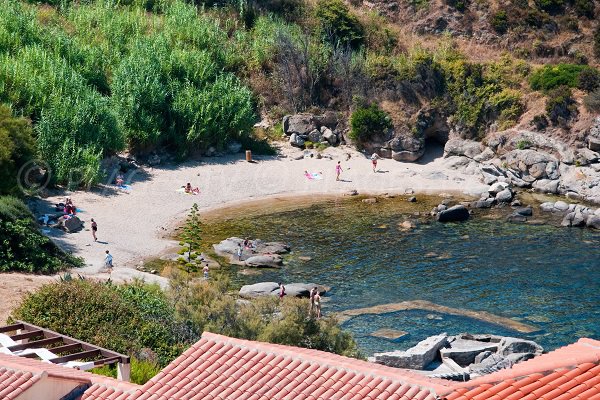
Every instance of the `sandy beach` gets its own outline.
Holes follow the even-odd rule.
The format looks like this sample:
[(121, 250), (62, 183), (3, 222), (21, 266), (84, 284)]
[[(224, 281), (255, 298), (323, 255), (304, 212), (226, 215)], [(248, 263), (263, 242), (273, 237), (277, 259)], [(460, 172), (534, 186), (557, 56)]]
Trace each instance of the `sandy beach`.
[[(476, 178), (448, 168), (439, 151), (425, 156), (419, 163), (405, 163), (384, 159), (378, 162), (378, 172), (373, 172), (370, 161), (365, 155), (345, 146), (323, 150), (321, 160), (315, 157), (295, 160), (303, 151), (287, 147), (276, 157), (260, 157), (253, 163), (246, 162), (243, 154), (208, 158), (175, 166), (163, 165), (156, 168), (147, 168), (124, 177), (130, 182), (131, 190), (117, 189), (113, 186), (100, 187), (90, 191), (69, 192), (42, 200), (46, 206), (63, 201), (65, 195), (69, 195), (80, 210), (79, 216), (85, 223), (85, 229), (77, 233), (67, 234), (56, 230), (46, 231), (60, 246), (85, 259), (86, 267), (76, 271), (83, 275), (106, 275), (102, 272), (104, 252), (108, 249), (114, 257), (115, 271), (112, 279), (125, 280), (141, 274), (133, 268), (143, 259), (157, 255), (177, 245), (170, 237), (174, 227), (182, 222), (193, 203), (197, 203), (203, 213), (229, 205), (262, 199), (296, 196), (304, 196), (309, 202), (311, 197), (344, 195), (354, 189), (361, 194), (404, 193), (411, 190), (416, 193), (447, 192), (459, 192), (475, 196), (488, 188)], [(189, 195), (177, 190), (187, 182), (200, 188), (200, 195)], [(98, 223), (98, 242), (94, 242), (89, 228), (91, 217)], [(335, 166), (339, 160), (343, 169), (340, 181), (336, 181)], [(322, 180), (308, 180), (304, 171), (321, 174)], [(165, 283), (160, 277), (145, 274), (149, 280)]]

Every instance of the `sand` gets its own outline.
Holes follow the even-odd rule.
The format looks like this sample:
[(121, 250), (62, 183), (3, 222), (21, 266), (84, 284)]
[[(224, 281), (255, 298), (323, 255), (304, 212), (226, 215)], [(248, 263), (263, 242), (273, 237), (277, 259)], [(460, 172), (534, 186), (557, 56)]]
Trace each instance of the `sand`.
[[(420, 163), (406, 163), (385, 159), (378, 161), (378, 172), (372, 172), (371, 161), (364, 155), (346, 146), (324, 150), (322, 159), (311, 158), (295, 160), (303, 151), (285, 146), (279, 157), (262, 157), (253, 163), (246, 162), (243, 154), (210, 158), (178, 165), (144, 169), (133, 176), (130, 191), (116, 189), (112, 186), (100, 187), (88, 192), (69, 192), (42, 200), (46, 206), (62, 201), (67, 194), (82, 211), (79, 216), (85, 223), (85, 230), (70, 235), (53, 229), (49, 234), (60, 246), (85, 260), (86, 267), (76, 271), (84, 275), (108, 277), (102, 270), (104, 253), (108, 248), (114, 258), (115, 269), (113, 279), (126, 280), (138, 275), (165, 285), (166, 280), (136, 271), (135, 267), (140, 261), (177, 247), (177, 243), (170, 239), (174, 227), (182, 222), (193, 203), (197, 203), (203, 213), (233, 204), (262, 199), (274, 199), (291, 196), (302, 196), (307, 201), (324, 195), (341, 196), (354, 189), (361, 194), (402, 193), (406, 191), (423, 192), (459, 192), (475, 196), (487, 189), (477, 178), (448, 168), (440, 152), (427, 154)], [(200, 188), (200, 195), (189, 195), (177, 190), (187, 182)], [(90, 218), (94, 218), (98, 225), (98, 242), (93, 241), (90, 226)], [(322, 173), (323, 180), (309, 180), (304, 175), (305, 170), (311, 173)], [(335, 180), (335, 167), (339, 160), (343, 169), (340, 182)]]

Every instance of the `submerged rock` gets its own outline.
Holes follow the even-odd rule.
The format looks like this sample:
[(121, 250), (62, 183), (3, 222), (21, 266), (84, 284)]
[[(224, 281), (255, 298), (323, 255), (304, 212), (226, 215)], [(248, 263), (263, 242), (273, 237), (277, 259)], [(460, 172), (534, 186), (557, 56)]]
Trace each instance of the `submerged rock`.
[(470, 213), (464, 205), (457, 205), (441, 211), (437, 215), (437, 221), (442, 222), (455, 222), (464, 221), (468, 220)]

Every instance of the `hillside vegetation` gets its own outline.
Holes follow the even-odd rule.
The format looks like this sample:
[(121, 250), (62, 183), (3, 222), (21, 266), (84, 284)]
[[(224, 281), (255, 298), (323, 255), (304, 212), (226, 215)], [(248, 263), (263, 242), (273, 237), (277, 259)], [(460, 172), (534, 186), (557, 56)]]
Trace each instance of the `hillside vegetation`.
[(124, 149), (142, 155), (156, 149), (167, 149), (180, 158), (213, 147), (224, 150), (231, 141), (250, 143), (253, 125), (261, 119), (277, 122), (285, 113), (330, 109), (346, 115), (372, 107), (365, 99), (377, 104), (386, 114), (372, 128), (363, 125), (363, 133), (353, 135), (363, 142), (378, 141), (382, 126), (422, 140), (437, 121), (449, 125), (443, 128), (469, 138), (482, 139), (490, 129), (506, 129), (518, 123), (530, 107), (530, 97), (546, 96), (548, 104), (535, 121), (544, 121), (568, 130), (570, 122), (582, 111), (582, 102), (594, 113), (600, 102), (600, 75), (595, 67), (600, 55), (600, 28), (596, 19), (598, 4), (593, 0), (510, 0), (501, 3), (489, 0), (419, 0), (377, 1), (297, 0), (185, 2), (181, 0), (89, 0), (81, 2), (51, 0), (36, 2), (0, 0), (0, 102), (6, 103), (14, 114), (32, 119), (36, 155), (50, 165), (52, 182), (90, 185), (102, 178), (101, 159)]

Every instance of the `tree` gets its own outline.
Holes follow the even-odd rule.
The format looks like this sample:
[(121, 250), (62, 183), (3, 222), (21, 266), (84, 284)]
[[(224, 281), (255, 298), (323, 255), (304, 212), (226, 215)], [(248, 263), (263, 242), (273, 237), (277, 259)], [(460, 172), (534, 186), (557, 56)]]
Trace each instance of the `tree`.
[(201, 244), (201, 223), (200, 219), (198, 215), (198, 207), (197, 203), (194, 203), (189, 213), (185, 223), (181, 237), (188, 247), (188, 262), (191, 262), (191, 256), (193, 251), (199, 249)]
[(35, 144), (32, 135), (32, 130), (29, 122), (24, 118), (14, 117), (10, 108), (0, 103), (0, 194), (14, 193), (17, 188), (18, 170), (26, 163), (33, 158), (35, 151)]

